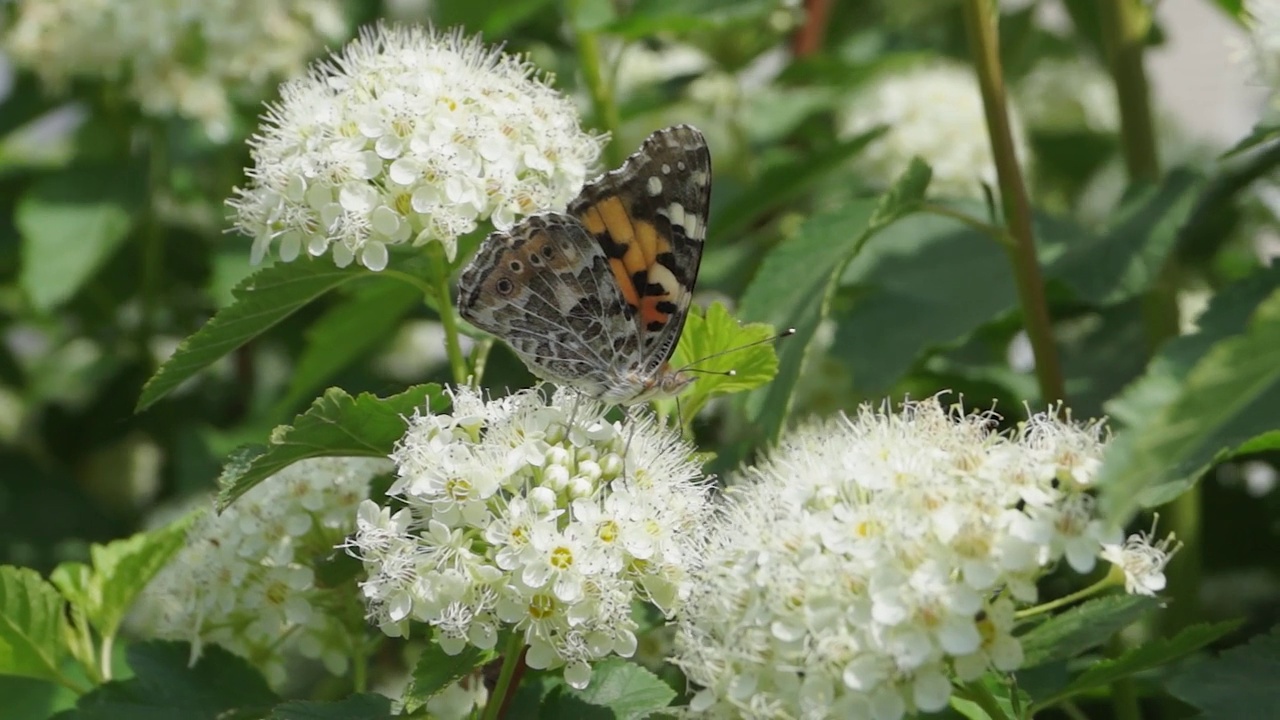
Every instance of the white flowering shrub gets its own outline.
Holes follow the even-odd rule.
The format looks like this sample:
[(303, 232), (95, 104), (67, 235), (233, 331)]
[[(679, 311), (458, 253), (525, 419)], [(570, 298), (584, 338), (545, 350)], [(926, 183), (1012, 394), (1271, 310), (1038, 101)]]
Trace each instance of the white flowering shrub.
[[(841, 109), (838, 118), (840, 136), (848, 138), (883, 127), (885, 133), (855, 158), (855, 167), (868, 183), (880, 186), (888, 186), (914, 156), (926, 158), (933, 171), (932, 191), (944, 196), (982, 197), (982, 185), (994, 186), (998, 180), (976, 77), (969, 67), (943, 63), (921, 66), (876, 78), (855, 93)], [(1018, 110), (1010, 107), (1012, 135), (1020, 162), (1031, 162)]]
[(524, 60), (485, 46), (477, 39), (423, 28), (382, 25), (367, 31), (338, 54), (282, 88), (282, 99), (267, 112), (263, 129), (252, 140), (254, 166), (249, 171), (250, 183), (231, 200), (239, 230), (255, 239), (251, 256), (258, 263), (273, 244), (286, 261), (305, 251), (313, 256), (331, 252), (334, 262), (343, 267), (355, 260), (378, 271), (387, 266), (389, 245), (442, 243), (450, 260), (455, 256), (457, 238), (476, 229), (480, 221), (491, 220), (496, 227), (508, 228), (518, 216), (562, 208), (576, 196), (599, 154), (601, 138), (580, 129), (576, 108)]
[(375, 622), (389, 635), (407, 634), (413, 620), (432, 626), (444, 651), (454, 655), (467, 646), (492, 650), (502, 628), (511, 628), (528, 647), (526, 662), (533, 668), (562, 668), (570, 686), (584, 688), (591, 678), (591, 662), (613, 655), (630, 657), (638, 647), (631, 607), (635, 600), (650, 602), (671, 616), (688, 593), (688, 567), (697, 554), (697, 533), (709, 515), (708, 489), (687, 445), (650, 419), (636, 419), (626, 426), (606, 419), (599, 405), (561, 391), (549, 400), (533, 391), (487, 401), (473, 389), (455, 388), (450, 414), (416, 414), (394, 454), (398, 478), (388, 491), (388, 498), (404, 505), (397, 510), (369, 499), (362, 504), (352, 550), (364, 563), (369, 578), (361, 586)]
[[(211, 137), (224, 141), (229, 137), (236, 95), (251, 87), (257, 91), (248, 98), (257, 101), (268, 86), (300, 72), (313, 55), (327, 43), (343, 38), (349, 32), (340, 2), (333, 0), (213, 0), (193, 4), (176, 0), (23, 0), (15, 3), (16, 16), (4, 33), (3, 46), (13, 61), (32, 69), (54, 87), (64, 87), (77, 78), (96, 78), (121, 82), (130, 98), (148, 114), (160, 117), (176, 115), (199, 121)], [(198, 43), (200, 52), (192, 52), (193, 43)]]
[(1076, 424), (1054, 412), (1033, 416), (1010, 435), (991, 431), (997, 417), (948, 408), (936, 399), (905, 405), (899, 413), (865, 406), (854, 414), (793, 432), (733, 489), (724, 512), (717, 517), (695, 576), (695, 592), (681, 618), (675, 660), (701, 689), (691, 707), (717, 717), (861, 717), (896, 720), (909, 712), (942, 710), (949, 702), (953, 681), (971, 682), (989, 671), (1008, 673), (1019, 668), (1024, 657), (1014, 629), (1015, 610), (1038, 601), (1036, 580), (1061, 561), (1080, 574), (1092, 570), (1105, 545), (1118, 543), (1121, 535), (1097, 516), (1091, 491), (1105, 446), (1101, 424)]
[(389, 461), (375, 458), (317, 458), (293, 464), (254, 489), (220, 515), (206, 505), (187, 531), (185, 544), (141, 594), (131, 622), (135, 633), (145, 636), (189, 640), (196, 656), (203, 646), (215, 644), (254, 661), (276, 686), (286, 682), (286, 665), (292, 656), (319, 659), (330, 673), (343, 674), (361, 640), (360, 607), (343, 594), (316, 582), (316, 568), (355, 527), (356, 506), (369, 494), (370, 480), (391, 470)]
[(1044, 132), (1088, 131), (1098, 133), (1113, 133), (1118, 131), (1120, 119), (1115, 90), (1108, 76), (1103, 69), (1095, 64), (1077, 59), (1050, 58), (1041, 61), (1024, 77), (1019, 80), (1016, 87), (1018, 106), (1026, 127)]

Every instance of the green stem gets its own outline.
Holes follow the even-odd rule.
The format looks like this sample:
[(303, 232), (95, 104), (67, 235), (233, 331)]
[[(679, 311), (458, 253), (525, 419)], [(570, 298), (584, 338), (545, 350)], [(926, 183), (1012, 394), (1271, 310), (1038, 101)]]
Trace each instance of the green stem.
[(114, 635), (104, 635), (102, 639), (99, 651), (99, 657), (100, 675), (104, 681), (110, 681), (113, 675), (112, 668), (112, 655)]
[(368, 663), (369, 659), (368, 644), (360, 631), (357, 630), (351, 641), (353, 653), (352, 663), (353, 671), (353, 688), (356, 693), (362, 693), (367, 690), (368, 682)]
[(519, 632), (513, 631), (503, 654), (503, 661), (499, 676), (486, 704), (483, 720), (497, 720), (510, 692), (514, 692), (515, 688), (511, 686), (511, 681), (518, 667), (523, 661), (523, 635)]
[(924, 203), (919, 206), (921, 211), (927, 213), (949, 218), (962, 223), (973, 229), (988, 235), (1005, 247), (1010, 249), (1014, 243), (1005, 228), (990, 224), (961, 211), (934, 203)]
[(963, 685), (963, 696), (976, 704), (993, 720), (1008, 720), (1008, 716), (1001, 707), (998, 701), (988, 688), (980, 682), (970, 682)]
[[(1130, 676), (1113, 681), (1110, 685), (1110, 700), (1114, 717), (1118, 720), (1141, 720), (1142, 716), (1137, 688), (1134, 678)], [(1128, 648), (1119, 636), (1112, 636), (1107, 648), (1108, 654), (1113, 658), (1123, 655)]]
[(1036, 374), (1043, 401), (1047, 403), (1065, 399), (1066, 395), (1059, 357), (1054, 342), (1043, 280), (1037, 258), (1033, 233), (1031, 207), (1014, 145), (1000, 60), (995, 8), (992, 0), (966, 0), (964, 7), (966, 28), (982, 96), (989, 135), (995, 161), (1006, 225), (1012, 240), (1009, 252), (1025, 326), (1036, 361)]
[(1111, 73), (1116, 87), (1121, 120), (1121, 135), (1125, 162), (1131, 179), (1154, 182), (1159, 179), (1160, 172), (1153, 117), (1150, 105), (1150, 92), (1143, 59), (1145, 41), (1151, 26), (1151, 14), (1143, 0), (1097, 0), (1098, 16)]
[(475, 342), (471, 356), (471, 365), (472, 369), (471, 382), (473, 387), (478, 389), (483, 379), (484, 374), (487, 368), (487, 360), (495, 342), (493, 338), (485, 338)]
[(1200, 617), (1199, 594), (1202, 584), (1203, 562), (1201, 486), (1197, 485), (1160, 509), (1160, 517), (1166, 528), (1171, 529), (1183, 544), (1176, 560), (1166, 567), (1167, 596), (1175, 599), (1159, 617), (1165, 635), (1170, 636), (1196, 622)]
[[(1144, 65), (1145, 43), (1151, 27), (1151, 11), (1142, 0), (1098, 0), (1098, 14), (1111, 73), (1116, 88), (1121, 116), (1121, 133), (1126, 165), (1131, 180), (1152, 183), (1159, 182), (1161, 171), (1148, 82)], [(1169, 521), (1167, 526), (1184, 544), (1179, 560), (1167, 568), (1168, 596), (1174, 600), (1160, 618), (1165, 634), (1171, 634), (1194, 622), (1199, 613), (1197, 598), (1202, 578), (1201, 499), (1198, 488), (1193, 488), (1159, 511)], [(1180, 333), (1180, 321), (1177, 303), (1178, 279), (1181, 271), (1177, 256), (1172, 253), (1161, 269), (1152, 287), (1142, 300), (1148, 350), (1152, 353), (1166, 341)]]
[(448, 264), (442, 250), (431, 264), (434, 277), (430, 292), (434, 293), (434, 302), (444, 330), (446, 347), (454, 382), (459, 385), (467, 383), (470, 375), (464, 355), (461, 348), (457, 318), (450, 292)]
[(164, 128), (152, 123), (148, 135), (148, 182), (147, 209), (142, 230), (142, 259), (140, 292), (142, 304), (139, 331), (139, 338), (143, 362), (149, 362), (150, 354), (148, 344), (157, 324), (163, 275), (165, 243), (165, 234), (156, 210), (157, 197), (167, 183), (167, 139)]
[(1015, 615), (1016, 619), (1021, 620), (1058, 609), (1095, 595), (1108, 588), (1117, 584), (1112, 575), (1108, 574), (1107, 576), (1095, 583), (1083, 589), (1049, 602), (1019, 611)]
[[(590, 31), (575, 29), (575, 39), (580, 67), (592, 102), (596, 122), (601, 129), (609, 133), (611, 140), (606, 146), (606, 159), (610, 167), (615, 167), (621, 164), (625, 158), (624, 148), (612, 140), (621, 124), (619, 112), (614, 95), (603, 70), (599, 39), (599, 35)], [(571, 17), (575, 18), (581, 14), (584, 0), (572, 0)]]
[(1074, 702), (1065, 701), (1060, 704), (1056, 708), (1069, 717), (1069, 720), (1089, 720), (1088, 715), (1083, 712)]

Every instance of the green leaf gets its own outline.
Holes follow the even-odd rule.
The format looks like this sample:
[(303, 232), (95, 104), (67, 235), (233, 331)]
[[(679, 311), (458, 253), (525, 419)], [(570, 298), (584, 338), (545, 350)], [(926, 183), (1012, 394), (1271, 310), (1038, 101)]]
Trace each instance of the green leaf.
[(1090, 600), (1055, 616), (1037, 626), (1020, 637), (1025, 657), (1022, 671), (1059, 660), (1068, 659), (1105, 642), (1117, 632), (1135, 622), (1158, 604), (1153, 598), (1131, 595), (1113, 595)]
[(236, 718), (264, 717), (267, 708), (278, 701), (261, 676), (244, 660), (216, 646), (205, 646), (198, 662), (191, 664), (191, 648), (187, 643), (153, 642), (129, 646), (125, 656), (135, 676), (127, 680), (109, 682), (82, 697), (75, 708), (58, 716), (59, 720), (224, 720)]
[(410, 684), (403, 697), (406, 709), (412, 712), (423, 706), (428, 700), (477, 668), (486, 664), (498, 657), (497, 651), (489, 650), (481, 650), (469, 645), (457, 655), (450, 655), (444, 652), (436, 641), (429, 642), (413, 669)]
[(90, 549), (92, 567), (79, 563), (62, 563), (53, 572), (50, 579), (73, 605), (81, 609), (92, 626), (104, 637), (113, 637), (135, 598), (176, 551), (183, 546), (191, 515), (182, 521), (154, 530), (103, 545), (94, 544)]
[(1111, 227), (1105, 234), (1076, 243), (1047, 269), (1046, 273), (1064, 282), (1084, 301), (1097, 305), (1114, 304), (1143, 293), (1150, 287), (1176, 243), (1179, 231), (1193, 210), (1205, 184), (1204, 178), (1188, 169), (1171, 172), (1159, 185), (1134, 189), (1117, 212)]
[(1148, 364), (1144, 375), (1105, 405), (1107, 414), (1127, 426), (1139, 426), (1174, 400), (1191, 368), (1222, 340), (1245, 333), (1249, 320), (1262, 302), (1280, 288), (1280, 264), (1274, 264), (1219, 290), (1196, 322), (1199, 331), (1171, 339), (1162, 346), (1157, 354)]
[(618, 16), (618, 12), (609, 0), (578, 0), (565, 6), (567, 11), (567, 19), (571, 27), (578, 32), (596, 32), (615, 22)]
[(549, 12), (554, 0), (469, 0), (465, 2), (445, 2), (432, 5), (430, 11), (437, 27), (462, 27), (490, 36), (501, 37), (507, 35), (521, 24), (542, 12)]
[(1243, 138), (1223, 154), (1222, 159), (1233, 157), (1255, 149), (1262, 145), (1267, 144), (1280, 138), (1280, 124), (1276, 124), (1276, 118), (1264, 118), (1264, 120), (1256, 124), (1248, 135)]
[(1117, 658), (1107, 658), (1096, 661), (1055, 695), (1037, 699), (1037, 706), (1049, 707), (1071, 697), (1099, 689), (1135, 674), (1166, 665), (1191, 654), (1237, 629), (1240, 624), (1237, 620), (1212, 625), (1203, 624), (1187, 627), (1172, 638), (1155, 638), (1125, 652)]
[(1243, 20), (1244, 16), (1243, 0), (1215, 0), (1216, 4), (1233, 18), (1238, 21)]
[(1280, 430), (1263, 433), (1243, 443), (1234, 449), (1232, 456), (1238, 456), (1248, 455), (1280, 449)]
[(309, 326), (306, 334), (307, 344), (291, 374), (288, 391), (277, 406), (285, 411), (295, 408), (299, 403), (311, 396), (338, 372), (380, 343), (399, 326), (401, 319), (422, 300), (421, 291), (412, 285), (386, 277), (377, 277), (364, 282), (344, 301), (331, 309)]
[(1123, 522), (1139, 508), (1164, 503), (1188, 489), (1197, 477), (1219, 456), (1261, 434), (1278, 428), (1275, 408), (1280, 405), (1280, 289), (1258, 305), (1245, 333), (1220, 341), (1193, 365), (1179, 384), (1173, 400), (1141, 422), (1117, 435), (1107, 450), (1098, 480), (1104, 514), (1117, 522)]
[(681, 399), (682, 412), (691, 419), (711, 397), (750, 390), (765, 384), (777, 374), (778, 358), (772, 344), (766, 342), (774, 333), (774, 328), (762, 323), (740, 324), (721, 303), (715, 302), (707, 310), (705, 316), (696, 311), (690, 312), (677, 348), (672, 358), (672, 365), (677, 368), (695, 365), (697, 379)]
[(63, 640), (67, 627), (64, 612), (64, 600), (55, 589), (33, 570), (9, 566), (0, 566), (0, 674), (22, 676), (47, 680), (57, 680), (61, 677), (60, 664), (69, 655)]
[(399, 716), (391, 712), (391, 702), (389, 698), (376, 694), (356, 694), (336, 702), (291, 701), (273, 708), (268, 718), (272, 720), (388, 720)]
[(357, 264), (338, 269), (329, 258), (302, 257), (290, 263), (280, 263), (260, 271), (241, 282), (233, 291), (235, 302), (222, 309), (199, 330), (181, 343), (173, 355), (145, 384), (135, 410), (145, 410), (184, 381), (212, 363), (261, 334), (325, 293), (356, 278), (367, 276), (371, 272)]
[(885, 229), (874, 243), (852, 261), (841, 277), (840, 302), (832, 314), (837, 321), (831, 354), (849, 367), (854, 383), (862, 395), (880, 396), (902, 377), (926, 350), (956, 342), (1015, 306), (1016, 296), (1006, 252), (993, 239), (950, 218), (920, 212)]
[(434, 412), (448, 407), (448, 398), (442, 394), (439, 385), (415, 386), (399, 394), (384, 399), (365, 392), (354, 398), (340, 388), (330, 388), (290, 425), (278, 426), (272, 433), (269, 445), (243, 447), (228, 460), (219, 479), (219, 511), (264, 479), (300, 460), (318, 457), (386, 457), (406, 431), (405, 418), (429, 403)]
[(779, 372), (772, 383), (748, 396), (746, 400), (747, 416), (761, 429), (765, 442), (775, 439), (783, 426), (790, 407), (792, 395), (810, 345), (822, 320), (828, 313), (832, 294), (843, 269), (873, 235), (918, 207), (931, 176), (929, 167), (916, 158), (904, 174), (878, 202), (853, 201), (841, 208), (809, 219), (794, 238), (775, 249), (766, 257), (742, 300), (742, 316), (770, 323), (775, 327), (795, 329), (795, 337), (788, 339), (779, 349)]
[[(1256, 636), (1248, 644), (1227, 650), (1214, 659), (1195, 663), (1165, 681), (1165, 689), (1172, 695), (1199, 709), (1203, 720), (1235, 720), (1241, 718), (1275, 717), (1274, 710), (1280, 707), (1280, 683), (1275, 682), (1280, 676), (1280, 626), (1275, 626), (1268, 634)], [(1269, 708), (1266, 715), (1259, 714)]]
[(672, 687), (648, 670), (634, 663), (612, 658), (593, 665), (591, 683), (582, 690), (574, 690), (566, 685), (561, 687), (559, 692), (549, 695), (542, 709), (542, 717), (584, 717), (583, 705), (611, 710), (610, 716), (591, 712), (591, 716), (610, 717), (620, 720), (636, 720), (668, 707), (676, 695)]
[(849, 159), (882, 133), (878, 130), (864, 134), (825, 150), (816, 156), (812, 153), (800, 153), (789, 161), (770, 166), (742, 192), (732, 197), (724, 206), (715, 208), (717, 220), (710, 227), (713, 236), (710, 242), (718, 244), (725, 239), (736, 237), (758, 223), (761, 217), (766, 216), (805, 196), (832, 171), (845, 165)]
[(0, 707), (0, 720), (25, 720), (29, 718), (48, 718), (60, 711), (73, 706), (78, 696), (72, 689), (64, 685), (56, 685), (46, 680), (0, 674), (0, 698), (4, 698), (4, 703)]
[(23, 240), (20, 283), (36, 310), (48, 311), (71, 298), (106, 260), (117, 250), (128, 235), (143, 201), (145, 172), (130, 166), (98, 167), (78, 166), (47, 175), (23, 193), (17, 204), (14, 219)]
[[(987, 359), (986, 342), (974, 333), (1018, 312), (1018, 302), (1008, 255), (1003, 245), (987, 232), (949, 216), (925, 211), (900, 220), (878, 234), (877, 239), (854, 258), (842, 274), (831, 314), (836, 323), (830, 356), (848, 366), (854, 387), (862, 397), (880, 397), (892, 390), (923, 358), (952, 367), (945, 372), (970, 374), (985, 364), (984, 374), (994, 370), (1009, 378), (998, 381), (1004, 386), (1019, 379), (1009, 371), (1002, 351), (997, 358)], [(1037, 214), (1034, 227), (1041, 263), (1062, 253), (1063, 247), (1088, 233), (1075, 223)], [(971, 339), (982, 346), (983, 355), (959, 363), (939, 357), (937, 351), (962, 345)], [(988, 210), (980, 202), (947, 202), (946, 209), (980, 220)]]
[(636, 39), (662, 32), (680, 33), (701, 30), (712, 30), (761, 18), (775, 10), (778, 4), (773, 0), (639, 0), (631, 6), (631, 11), (607, 27), (608, 32), (630, 39)]

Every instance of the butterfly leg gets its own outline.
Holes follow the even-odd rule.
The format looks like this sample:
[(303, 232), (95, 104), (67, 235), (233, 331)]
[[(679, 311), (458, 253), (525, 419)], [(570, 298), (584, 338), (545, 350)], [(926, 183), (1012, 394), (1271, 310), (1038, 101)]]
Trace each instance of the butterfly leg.
[(581, 393), (573, 392), (573, 401), (571, 405), (570, 412), (566, 428), (566, 437), (571, 440), (573, 430), (575, 426), (577, 414), (582, 396)]

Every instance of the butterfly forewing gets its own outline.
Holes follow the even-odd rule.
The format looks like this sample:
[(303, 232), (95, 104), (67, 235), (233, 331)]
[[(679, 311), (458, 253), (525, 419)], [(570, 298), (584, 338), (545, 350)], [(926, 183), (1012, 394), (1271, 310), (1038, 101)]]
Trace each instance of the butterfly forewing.
[(610, 269), (627, 303), (634, 309), (637, 334), (642, 338), (641, 374), (652, 374), (670, 358), (681, 333), (699, 268), (707, 226), (711, 185), (710, 155), (703, 135), (693, 127), (681, 125), (654, 132), (620, 168), (604, 175), (586, 187), (568, 209), (594, 236), (609, 259)]

